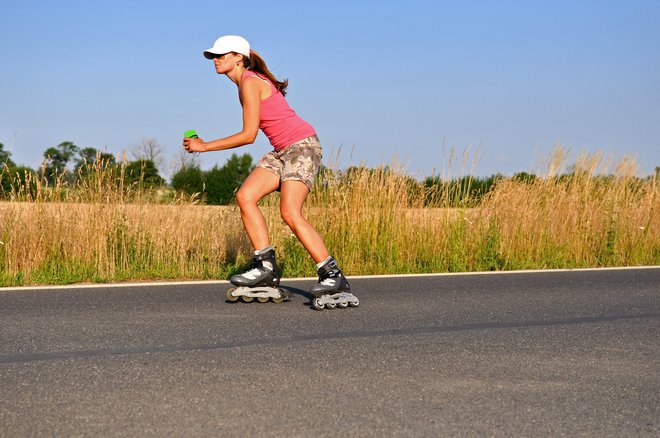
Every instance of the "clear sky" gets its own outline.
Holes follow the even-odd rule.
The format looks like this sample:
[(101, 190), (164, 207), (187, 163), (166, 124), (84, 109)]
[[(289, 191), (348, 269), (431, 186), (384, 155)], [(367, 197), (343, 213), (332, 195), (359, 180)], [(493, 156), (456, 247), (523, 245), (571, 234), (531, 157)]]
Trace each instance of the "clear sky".
[[(241, 34), (260, 52), (276, 75), (290, 80), (288, 100), (293, 109), (316, 127), (327, 155), (341, 147), (340, 166), (364, 163), (370, 166), (391, 163), (396, 156), (411, 174), (427, 176), (447, 166), (443, 148), (480, 150), (478, 162), (467, 171), (481, 175), (534, 171), (556, 142), (576, 152), (600, 151), (618, 158), (630, 154), (638, 159), (641, 174), (650, 174), (660, 163), (660, 0), (448, 1), (437, 0), (377, 1), (141, 1), (3, 0), (0, 9), (0, 139), (17, 163), (38, 168), (46, 148), (68, 141), (118, 154), (152, 137), (165, 147), (168, 162), (180, 152), (182, 132), (195, 128), (204, 140), (226, 136), (241, 130), (241, 114), (235, 85), (215, 72), (212, 64), (201, 55), (221, 34)], [(202, 154), (202, 168), (224, 163), (232, 152), (250, 153), (256, 160), (271, 148), (262, 133), (255, 144), (231, 151)]]

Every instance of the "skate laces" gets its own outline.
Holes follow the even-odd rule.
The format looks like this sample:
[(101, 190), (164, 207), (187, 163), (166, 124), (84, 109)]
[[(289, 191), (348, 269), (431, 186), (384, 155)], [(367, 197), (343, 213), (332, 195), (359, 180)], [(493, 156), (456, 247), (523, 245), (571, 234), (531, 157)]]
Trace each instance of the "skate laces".
[(336, 280), (333, 278), (327, 278), (320, 282), (320, 285), (333, 287), (336, 283)]
[(320, 285), (333, 287), (337, 284), (337, 279), (341, 277), (341, 273), (339, 272), (331, 272), (328, 276), (319, 281)]
[(261, 273), (261, 270), (257, 269), (258, 268), (254, 268), (242, 274), (242, 276), (251, 280), (253, 280), (257, 278)]

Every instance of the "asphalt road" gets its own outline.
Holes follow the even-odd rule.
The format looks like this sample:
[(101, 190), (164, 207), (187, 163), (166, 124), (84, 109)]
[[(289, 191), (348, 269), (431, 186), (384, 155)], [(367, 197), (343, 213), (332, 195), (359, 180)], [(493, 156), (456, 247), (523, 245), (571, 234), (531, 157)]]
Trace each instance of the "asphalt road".
[(352, 279), (352, 286), (361, 303), (359, 308), (314, 311), (305, 292), (312, 281), (284, 281), (294, 298), (285, 304), (225, 303), (226, 283), (43, 290), (0, 290), (0, 436), (522, 436), (660, 436), (660, 268), (647, 269)]

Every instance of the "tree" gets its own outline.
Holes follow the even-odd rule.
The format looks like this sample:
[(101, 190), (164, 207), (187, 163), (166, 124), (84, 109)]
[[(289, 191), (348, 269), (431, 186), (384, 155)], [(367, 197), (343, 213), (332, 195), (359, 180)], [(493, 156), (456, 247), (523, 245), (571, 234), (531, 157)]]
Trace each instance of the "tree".
[(436, 207), (470, 207), (479, 203), (484, 197), (503, 177), (500, 173), (491, 176), (482, 178), (471, 175), (464, 176), (450, 180), (444, 180), (439, 177), (429, 177), (424, 180), (423, 184), (426, 195), (425, 205)]
[(210, 171), (205, 174), (205, 179), (207, 200), (208, 204), (225, 205), (230, 204), (234, 198), (234, 194), (253, 169), (252, 158), (248, 153), (241, 156), (233, 154), (222, 168), (216, 166)]
[(4, 150), (4, 146), (1, 142), (0, 145), (0, 170), (2, 169), (1, 168), (7, 166), (5, 167), (11, 168), (16, 167), (16, 165), (10, 158), (12, 154), (10, 151), (6, 151)]
[(158, 170), (152, 160), (138, 160), (129, 163), (126, 167), (124, 179), (127, 184), (138, 184), (142, 188), (151, 188), (161, 186), (165, 183), (164, 179), (159, 175)]
[(109, 164), (115, 164), (115, 156), (107, 152), (103, 152), (91, 147), (80, 149), (78, 155), (79, 157), (76, 161), (75, 168), (80, 168), (86, 164), (90, 165), (95, 163), (99, 161), (107, 162)]
[(75, 175), (78, 176), (86, 177), (94, 167), (95, 165), (100, 164), (104, 170), (115, 165), (116, 161), (114, 155), (106, 152), (102, 152), (94, 148), (88, 147), (80, 150), (74, 167)]
[(173, 159), (170, 163), (170, 171), (175, 174), (185, 167), (192, 167), (194, 166), (199, 167), (200, 159), (194, 154), (192, 154), (181, 148), (178, 153)]
[(7, 196), (7, 195), (17, 191), (24, 191), (34, 188), (32, 187), (27, 187), (30, 181), (30, 185), (34, 184), (34, 170), (24, 166), (19, 166), (9, 158), (12, 156), (11, 151), (5, 151), (3, 143), (0, 143), (0, 196)]
[(184, 166), (173, 175), (171, 183), (172, 188), (190, 195), (197, 193), (202, 193), (204, 189), (204, 174), (198, 165), (193, 164), (193, 165)]
[(4, 151), (4, 145), (0, 142), (0, 190), (2, 194), (7, 193), (11, 188), (11, 174), (12, 170), (16, 165), (10, 160), (11, 152), (7, 151)]
[(515, 174), (514, 174), (512, 178), (513, 180), (525, 183), (533, 183), (536, 179), (536, 175), (525, 172), (519, 172)]
[(152, 161), (156, 167), (156, 168), (161, 169), (164, 162), (164, 146), (160, 144), (154, 136), (149, 138), (144, 138), (140, 144), (132, 148), (131, 152), (135, 160), (140, 161)]
[(66, 173), (68, 164), (80, 150), (74, 143), (69, 141), (60, 143), (57, 147), (48, 148), (44, 153), (44, 167), (41, 172), (41, 177), (46, 179), (49, 184), (53, 185), (57, 179), (59, 177)]
[(4, 169), (0, 169), (0, 196), (4, 195), (5, 196), (13, 194), (20, 194), (24, 195), (29, 194), (35, 195), (37, 189), (36, 184), (35, 170), (25, 166), (16, 166), (14, 167), (5, 167)]

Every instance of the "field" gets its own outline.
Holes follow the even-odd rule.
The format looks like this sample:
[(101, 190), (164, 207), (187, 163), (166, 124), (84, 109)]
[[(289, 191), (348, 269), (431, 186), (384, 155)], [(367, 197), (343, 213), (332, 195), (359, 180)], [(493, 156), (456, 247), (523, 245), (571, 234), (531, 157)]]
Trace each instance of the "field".
[[(323, 172), (306, 205), (306, 215), (324, 237), (326, 244), (348, 275), (652, 265), (660, 265), (660, 183), (657, 176), (638, 178), (635, 162), (626, 158), (612, 163), (598, 155), (580, 155), (569, 173), (559, 173), (566, 160), (566, 152), (558, 147), (546, 160), (542, 174), (530, 179), (501, 178), (482, 199), (471, 199), (468, 189), (459, 194), (451, 184), (426, 187), (392, 165), (375, 169), (355, 168), (346, 173), (331, 167)], [(0, 286), (141, 280), (223, 279), (245, 266), (252, 250), (245, 236), (237, 208), (199, 205), (196, 199), (170, 195), (165, 203), (163, 193), (124, 186), (120, 175), (96, 165), (83, 181), (72, 184), (61, 182), (50, 188), (37, 180), (17, 182), (0, 205)], [(279, 218), (277, 193), (265, 199), (263, 207), (284, 277), (315, 276), (314, 263)]]

